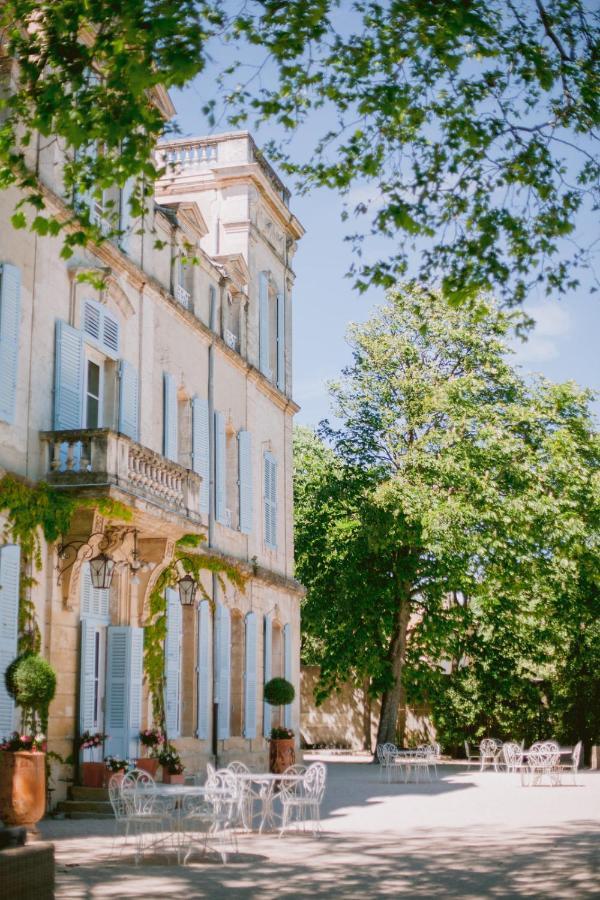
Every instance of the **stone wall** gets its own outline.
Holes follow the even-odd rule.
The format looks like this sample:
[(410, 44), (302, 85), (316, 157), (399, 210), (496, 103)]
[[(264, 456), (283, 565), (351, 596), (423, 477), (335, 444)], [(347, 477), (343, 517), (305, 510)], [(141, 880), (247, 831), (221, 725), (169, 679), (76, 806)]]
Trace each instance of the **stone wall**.
[[(301, 666), (301, 738), (303, 746), (312, 745), (323, 745), (356, 750), (375, 748), (381, 701), (370, 699), (361, 686), (357, 686), (347, 683), (337, 692), (328, 697), (321, 705), (317, 706), (313, 695), (319, 676), (319, 666)], [(430, 710), (426, 707), (406, 707), (406, 730), (405, 743), (411, 745), (432, 740), (436, 737), (430, 718)]]

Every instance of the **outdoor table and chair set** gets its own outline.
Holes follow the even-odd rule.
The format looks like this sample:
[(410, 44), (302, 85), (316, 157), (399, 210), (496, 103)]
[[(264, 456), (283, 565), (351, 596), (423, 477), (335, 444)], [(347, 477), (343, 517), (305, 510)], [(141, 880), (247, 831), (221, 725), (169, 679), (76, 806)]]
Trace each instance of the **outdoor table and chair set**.
[(388, 782), (393, 781), (401, 776), (405, 783), (413, 779), (417, 782), (426, 778), (431, 781), (434, 775), (437, 779), (437, 764), (441, 755), (441, 749), (439, 743), (424, 744), (410, 750), (400, 749), (391, 743), (378, 744), (376, 749), (380, 770), (380, 778), (386, 777)]
[[(145, 771), (133, 769), (120, 779), (113, 776), (109, 783), (109, 795), (115, 816), (115, 841), (122, 839), (121, 849), (131, 836), (135, 843), (135, 862), (139, 862), (147, 850), (165, 850), (176, 853), (177, 862), (185, 864), (196, 849), (204, 853), (209, 849), (217, 851), (225, 863), (229, 852), (237, 852), (237, 832), (253, 832), (256, 821), (258, 833), (278, 828), (280, 836), (292, 827), (317, 835), (320, 831), (320, 807), (325, 788), (326, 770), (324, 763), (314, 763), (308, 767), (293, 765), (280, 774), (251, 772), (242, 762), (232, 762), (228, 768), (216, 770), (208, 763), (206, 776), (195, 776), (194, 784), (175, 785), (158, 783)], [(282, 809), (276, 813), (275, 800)]]
[(494, 738), (487, 738), (481, 741), (478, 754), (472, 753), (466, 741), (465, 748), (468, 762), (474, 762), (480, 764), (480, 771), (490, 768), (497, 772), (503, 771), (519, 774), (522, 786), (537, 786), (545, 783), (554, 786), (560, 785), (563, 775), (570, 775), (575, 786), (576, 774), (580, 763), (582, 744), (581, 740), (572, 748), (561, 747), (556, 741), (548, 740), (535, 742), (529, 749), (524, 749), (524, 744), (513, 741), (503, 742)]

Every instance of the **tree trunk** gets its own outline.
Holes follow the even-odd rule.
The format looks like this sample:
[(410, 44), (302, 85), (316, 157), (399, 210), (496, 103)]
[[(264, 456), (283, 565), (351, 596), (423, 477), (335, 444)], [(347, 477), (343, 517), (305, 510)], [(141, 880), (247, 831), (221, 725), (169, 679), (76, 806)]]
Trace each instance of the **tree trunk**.
[(372, 711), (372, 700), (369, 692), (370, 684), (370, 679), (366, 676), (363, 680), (363, 748), (372, 753), (372, 735), (371, 731)]
[(383, 693), (377, 740), (377, 743), (396, 742), (398, 712), (404, 697), (404, 693), (402, 685), (402, 675), (406, 654), (408, 625), (410, 617), (410, 603), (406, 596), (399, 602), (395, 627), (390, 646), (388, 657), (391, 665), (393, 681), (391, 687)]

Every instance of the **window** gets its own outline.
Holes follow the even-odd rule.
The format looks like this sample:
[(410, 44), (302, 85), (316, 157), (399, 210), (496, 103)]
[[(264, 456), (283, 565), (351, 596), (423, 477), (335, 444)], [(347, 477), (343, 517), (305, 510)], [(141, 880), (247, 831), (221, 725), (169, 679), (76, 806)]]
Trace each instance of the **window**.
[(16, 410), (16, 404), (20, 319), (20, 270), (12, 265), (5, 263), (0, 265), (0, 420), (10, 423), (14, 422)]
[(89, 429), (95, 429), (101, 427), (101, 378), (102, 374), (100, 365), (98, 363), (88, 359), (86, 370), (86, 383), (85, 396), (86, 400), (85, 419), (85, 427)]
[(177, 264), (175, 284), (175, 296), (179, 303), (187, 309), (190, 309), (192, 305), (193, 289), (193, 268), (181, 250), (177, 260)]
[(280, 390), (285, 391), (285, 296), (283, 292), (277, 289), (270, 272), (262, 271), (259, 277), (259, 367), (262, 373), (270, 380), (275, 382)]

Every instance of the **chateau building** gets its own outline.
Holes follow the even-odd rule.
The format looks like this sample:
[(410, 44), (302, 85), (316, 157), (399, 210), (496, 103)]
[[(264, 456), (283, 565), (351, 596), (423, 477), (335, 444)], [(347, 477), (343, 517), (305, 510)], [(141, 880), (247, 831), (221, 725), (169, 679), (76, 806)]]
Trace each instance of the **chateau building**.
[[(160, 144), (156, 156), (164, 171), (145, 221), (131, 221), (126, 190), (88, 201), (99, 225), (112, 202), (120, 208), (122, 237), (80, 250), (68, 260), (60, 258), (62, 239), (14, 230), (10, 221), (19, 195), (15, 189), (0, 193), (0, 476), (9, 473), (32, 485), (44, 481), (78, 501), (69, 532), (52, 543), (41, 542), (41, 569), (12, 543), (0, 545), (0, 677), (18, 651), (19, 603), (32, 601), (43, 654), (57, 671), (57, 694), (50, 707), (48, 747), (66, 759), (84, 731), (108, 734), (103, 753), (132, 758), (140, 755), (139, 732), (155, 723), (146, 660), (151, 595), (166, 569), (184, 578), (175, 543), (188, 534), (199, 536), (204, 557), (234, 567), (247, 578), (244, 587), (205, 567), (193, 604), (182, 605), (177, 580), (164, 591), (163, 696), (167, 734), (192, 772), (216, 754), (220, 765), (239, 757), (258, 767), (267, 765), (267, 737), (274, 723), (299, 729), (299, 690), (294, 703), (279, 712), (263, 702), (262, 687), (273, 676), (285, 676), (299, 688), (300, 586), (294, 579), (292, 503), (292, 364), (291, 351), (293, 254), (304, 230), (289, 208), (289, 194), (246, 131)], [(64, 211), (60, 144), (32, 146), (30, 163), (39, 175), (50, 210)], [(0, 738), (19, 725), (18, 713), (0, 678)], [(109, 588), (93, 587), (106, 576)], [(165, 94), (165, 114), (173, 113)]]

